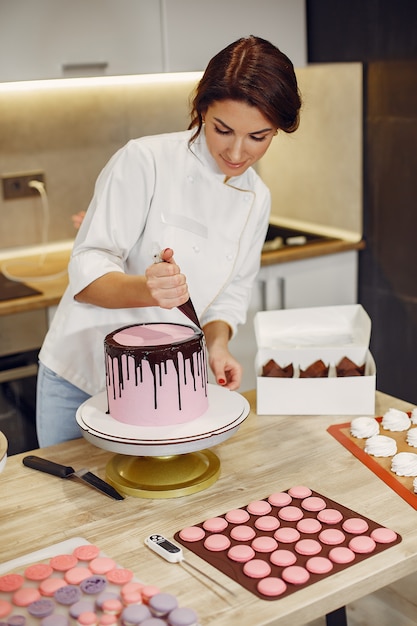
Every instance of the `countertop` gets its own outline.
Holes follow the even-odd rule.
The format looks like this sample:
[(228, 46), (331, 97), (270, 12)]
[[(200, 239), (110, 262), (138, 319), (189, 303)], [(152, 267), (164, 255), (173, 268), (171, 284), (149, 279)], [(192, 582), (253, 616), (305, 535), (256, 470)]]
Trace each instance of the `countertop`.
[[(53, 249), (48, 252), (43, 263), (42, 273), (51, 275), (62, 273), (59, 277), (45, 280), (37, 280), (37, 276), (39, 260), (39, 254), (25, 255), (21, 257), (14, 255), (10, 260), (11, 268), (16, 276), (28, 275), (28, 269), (26, 263), (32, 263), (33, 267), (30, 271), (34, 279), (24, 280), (26, 284), (40, 291), (41, 295), (34, 295), (0, 302), (0, 316), (13, 314), (26, 311), (47, 308), (58, 304), (68, 284), (68, 277), (65, 271), (70, 256), (71, 246), (67, 245), (58, 250)], [(262, 254), (261, 266), (284, 263), (331, 254), (363, 249), (365, 245), (363, 241), (354, 242), (341, 240), (334, 240), (307, 244), (302, 246), (294, 246)], [(0, 261), (0, 269), (3, 264), (9, 265), (8, 257), (3, 255)], [(23, 258), (25, 262), (25, 267), (19, 267), (19, 262)]]
[[(68, 284), (68, 275), (66, 270), (70, 254), (70, 249), (61, 250), (48, 252), (44, 259), (38, 254), (19, 257), (11, 257), (10, 260), (4, 259), (0, 261), (0, 271), (3, 265), (7, 268), (8, 272), (14, 276), (34, 276), (29, 280), (24, 280), (25, 284), (38, 290), (41, 294), (17, 298), (10, 300), (0, 301), (0, 315), (8, 315), (33, 310), (44, 309), (58, 304)], [(44, 275), (57, 276), (54, 278), (40, 279), (36, 277)]]
[[(131, 568), (139, 579), (177, 596), (181, 606), (191, 606), (198, 612), (201, 625), (231, 626), (300, 626), (416, 571), (417, 555), (416, 511), (327, 432), (328, 425), (349, 422), (347, 416), (257, 416), (255, 391), (244, 393), (253, 409), (236, 434), (211, 450), (219, 457), (221, 465), (220, 477), (212, 486), (198, 493), (172, 499), (145, 499), (129, 496), (123, 501), (113, 501), (78, 481), (64, 480), (25, 467), (22, 463), (23, 454), (10, 457), (0, 478), (2, 547), (2, 562), (80, 535), (97, 545), (123, 567)], [(223, 592), (202, 577), (179, 565), (169, 564), (144, 546), (144, 539), (154, 532), (160, 533), (171, 539), (178, 530), (197, 523), (295, 485), (305, 485), (384, 526), (391, 528), (403, 537), (400, 543), (289, 595), (273, 601), (261, 600), (191, 552), (185, 550), (185, 558), (232, 591), (234, 595)], [(82, 438), (38, 451), (40, 456), (79, 468), (86, 467), (105, 478), (105, 467), (113, 454), (95, 447)], [(410, 404), (377, 392), (376, 399), (376, 414), (381, 415), (390, 408), (411, 410)]]
[(340, 253), (355, 250), (361, 250), (365, 248), (365, 240), (355, 241), (357, 242), (339, 239), (315, 242), (308, 243), (300, 246), (295, 245), (262, 254), (261, 266), (264, 266), (301, 260), (321, 256)]

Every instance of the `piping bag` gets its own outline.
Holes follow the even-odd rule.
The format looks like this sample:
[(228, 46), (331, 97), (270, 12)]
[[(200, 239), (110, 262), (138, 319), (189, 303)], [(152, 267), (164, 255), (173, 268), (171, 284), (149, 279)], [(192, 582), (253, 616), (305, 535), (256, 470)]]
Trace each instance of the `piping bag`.
[[(197, 327), (201, 329), (201, 327), (193, 304), (190, 297), (188, 301), (178, 307), (177, 308), (194, 323)], [(158, 263), (165, 262), (161, 257), (161, 249), (158, 244), (154, 243), (153, 246), (153, 255), (154, 263)]]

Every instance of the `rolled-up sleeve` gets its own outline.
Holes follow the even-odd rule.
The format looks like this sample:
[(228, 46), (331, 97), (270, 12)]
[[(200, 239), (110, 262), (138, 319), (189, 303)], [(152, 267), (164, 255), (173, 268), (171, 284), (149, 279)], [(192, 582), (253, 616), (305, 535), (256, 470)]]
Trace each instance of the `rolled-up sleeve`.
[(69, 283), (72, 295), (74, 297), (90, 284), (105, 274), (118, 271), (123, 272), (123, 264), (120, 264), (115, 256), (103, 251), (95, 251), (91, 250), (78, 253), (71, 258), (69, 266)]
[(147, 214), (153, 193), (155, 177), (154, 172), (155, 168), (151, 153), (137, 142), (132, 141), (114, 155), (98, 177), (93, 197), (75, 242), (69, 265), (70, 292), (74, 296), (95, 280), (109, 272), (126, 272), (126, 261), (132, 249), (138, 241), (145, 226)]

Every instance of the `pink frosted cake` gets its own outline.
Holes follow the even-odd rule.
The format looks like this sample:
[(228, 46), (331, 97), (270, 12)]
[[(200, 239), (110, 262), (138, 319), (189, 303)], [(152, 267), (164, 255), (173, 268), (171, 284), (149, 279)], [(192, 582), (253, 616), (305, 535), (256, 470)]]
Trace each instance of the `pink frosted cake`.
[(192, 421), (204, 413), (208, 407), (206, 350), (203, 331), (185, 325), (164, 323), (147, 323), (124, 327), (116, 330), (105, 337), (106, 382), (109, 412), (112, 417), (121, 422), (141, 426), (164, 426)]

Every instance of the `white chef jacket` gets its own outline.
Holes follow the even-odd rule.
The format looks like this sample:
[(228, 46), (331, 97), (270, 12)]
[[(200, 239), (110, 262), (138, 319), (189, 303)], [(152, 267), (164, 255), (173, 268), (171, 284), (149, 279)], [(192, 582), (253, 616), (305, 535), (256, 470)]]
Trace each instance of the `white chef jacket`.
[(39, 355), (40, 361), (60, 376), (92, 396), (105, 388), (104, 339), (107, 334), (120, 327), (136, 323), (165, 321), (192, 324), (178, 309), (167, 310), (157, 307), (110, 309), (77, 302), (73, 297), (94, 280), (107, 273), (116, 271), (142, 275), (152, 262), (155, 248), (173, 248), (175, 260), (186, 278), (191, 298), (202, 326), (211, 321), (222, 320), (229, 324), (235, 334), (238, 325), (244, 323), (254, 280), (259, 269), (261, 252), (269, 220), (270, 204), (270, 191), (251, 167), (240, 176), (226, 180), (207, 148), (204, 132), (189, 147), (188, 143), (192, 130), (131, 140), (113, 156), (98, 177), (93, 198), (75, 241), (69, 265), (69, 285), (61, 300)]

